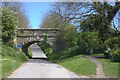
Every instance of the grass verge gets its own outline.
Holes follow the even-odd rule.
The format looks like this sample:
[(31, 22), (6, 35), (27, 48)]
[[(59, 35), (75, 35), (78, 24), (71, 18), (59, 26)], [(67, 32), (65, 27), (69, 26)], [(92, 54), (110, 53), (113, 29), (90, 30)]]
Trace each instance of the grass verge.
[(15, 48), (10, 47), (6, 45), (2, 45), (2, 59), (0, 60), (2, 63), (2, 78), (4, 78), (8, 76), (21, 65), (22, 65), (22, 63), (28, 60), (28, 59), (24, 53)]
[[(104, 59), (103, 58), (99, 59), (100, 63), (101, 61), (104, 69), (105, 76), (107, 76), (111, 78), (115, 78), (116, 76), (116, 78), (120, 77), (119, 72), (118, 66), (119, 68), (118, 64), (119, 66), (120, 64), (119, 62), (112, 62), (108, 59)], [(118, 77), (118, 75), (119, 75), (119, 76)]]
[(96, 74), (96, 64), (91, 61), (84, 56), (82, 55), (78, 55), (70, 58), (59, 60), (55, 61), (57, 60), (51, 61), (54, 62), (68, 69), (73, 72), (74, 72), (79, 75), (82, 75), (91, 76)]
[[(120, 77), (119, 71), (118, 67), (119, 69), (120, 62), (113, 62), (109, 59), (102, 58), (98, 58), (99, 61), (102, 62), (103, 67), (105, 75), (106, 76), (112, 78), (116, 78)], [(96, 56), (98, 57), (101, 56), (104, 56), (104, 54), (92, 54), (91, 56), (97, 57)]]

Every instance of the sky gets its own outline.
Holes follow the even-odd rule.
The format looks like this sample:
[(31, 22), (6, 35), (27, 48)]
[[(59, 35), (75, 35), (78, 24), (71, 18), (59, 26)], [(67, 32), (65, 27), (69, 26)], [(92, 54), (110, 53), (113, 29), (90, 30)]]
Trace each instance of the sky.
[(47, 13), (50, 8), (50, 3), (48, 2), (24, 2), (24, 6), (27, 11), (27, 13), (26, 13), (29, 19), (31, 28), (35, 29), (39, 28), (40, 23), (41, 24), (44, 17), (44, 13), (45, 15), (46, 11)]
[(48, 2), (24, 2), (24, 6), (27, 12), (26, 14), (28, 17), (30, 22), (31, 28), (36, 28), (34, 29), (39, 28), (40, 23), (41, 24), (44, 17), (44, 14), (48, 11), (50, 7), (50, 3)]

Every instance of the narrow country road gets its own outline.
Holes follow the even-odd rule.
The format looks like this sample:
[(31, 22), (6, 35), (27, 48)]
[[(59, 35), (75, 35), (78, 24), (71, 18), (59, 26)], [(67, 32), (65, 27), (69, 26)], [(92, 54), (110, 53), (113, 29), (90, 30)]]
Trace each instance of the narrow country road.
[(48, 58), (46, 56), (39, 46), (35, 43), (36, 44), (32, 44), (30, 47), (31, 50), (33, 55), (32, 58)]
[[(39, 59), (31, 59), (25, 63), (19, 68), (11, 75), (7, 78), (80, 78), (81, 77), (79, 76), (77, 75), (72, 72), (69, 71), (59, 65), (55, 64), (45, 60)], [(33, 58), (44, 58), (44, 57), (46, 58), (45, 54), (43, 52), (39, 47), (39, 46), (36, 45), (38, 44), (33, 44), (31, 47), (32, 52), (33, 54)], [(82, 75), (81, 78), (86, 78), (83, 76)]]

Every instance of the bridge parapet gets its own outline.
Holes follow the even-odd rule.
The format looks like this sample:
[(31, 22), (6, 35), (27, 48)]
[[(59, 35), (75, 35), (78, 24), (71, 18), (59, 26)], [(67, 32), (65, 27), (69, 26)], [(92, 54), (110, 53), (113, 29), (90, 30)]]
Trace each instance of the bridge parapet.
[(50, 28), (46, 29), (20, 29), (18, 32), (17, 36), (38, 36), (36, 35), (42, 36), (46, 35), (51, 36), (55, 36), (57, 34), (59, 34), (57, 33), (61, 30), (59, 29), (53, 29)]
[[(53, 45), (54, 41), (55, 43), (55, 39), (56, 35), (60, 32), (60, 29), (47, 28), (44, 28), (40, 29), (20, 29), (17, 34), (17, 44), (24, 44), (28, 42), (37, 41), (42, 41), (46, 42), (51, 45)], [(37, 39), (38, 36), (39, 39)]]

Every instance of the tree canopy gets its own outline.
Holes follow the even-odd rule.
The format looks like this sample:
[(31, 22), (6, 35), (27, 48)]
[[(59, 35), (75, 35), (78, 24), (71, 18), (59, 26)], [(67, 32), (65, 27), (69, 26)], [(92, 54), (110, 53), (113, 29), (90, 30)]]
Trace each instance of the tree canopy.
[[(77, 27), (80, 27), (80, 29), (83, 29), (84, 26), (82, 26), (85, 23), (86, 24), (87, 23), (87, 25), (86, 26), (90, 27), (90, 29), (96, 29), (98, 31), (98, 35), (100, 40), (101, 39), (104, 42), (107, 38), (108, 35), (107, 35), (109, 31), (109, 26), (114, 17), (115, 17), (116, 13), (119, 11), (119, 7), (120, 7), (120, 2), (115, 2), (114, 5), (109, 4), (108, 2), (74, 2), (73, 4), (72, 2), (58, 2), (58, 3), (54, 3), (52, 5), (53, 6), (53, 9), (49, 12), (54, 13), (59, 16), (59, 17), (62, 18), (65, 23), (76, 24)], [(81, 25), (81, 23), (83, 24)], [(88, 22), (85, 21), (88, 21)], [(82, 28), (81, 27), (82, 26)], [(90, 27), (91, 26), (91, 27)], [(85, 29), (85, 28), (84, 29)]]
[(17, 21), (17, 20), (14, 15), (8, 8), (4, 7), (2, 9), (2, 37), (3, 43), (11, 42), (10, 43), (12, 42), (14, 37), (16, 33)]
[(18, 20), (18, 27), (21, 28), (26, 28), (30, 27), (28, 18), (26, 14), (26, 10), (24, 8), (24, 3), (20, 2), (3, 2), (2, 5), (9, 9), (11, 12), (16, 13), (14, 15)]

